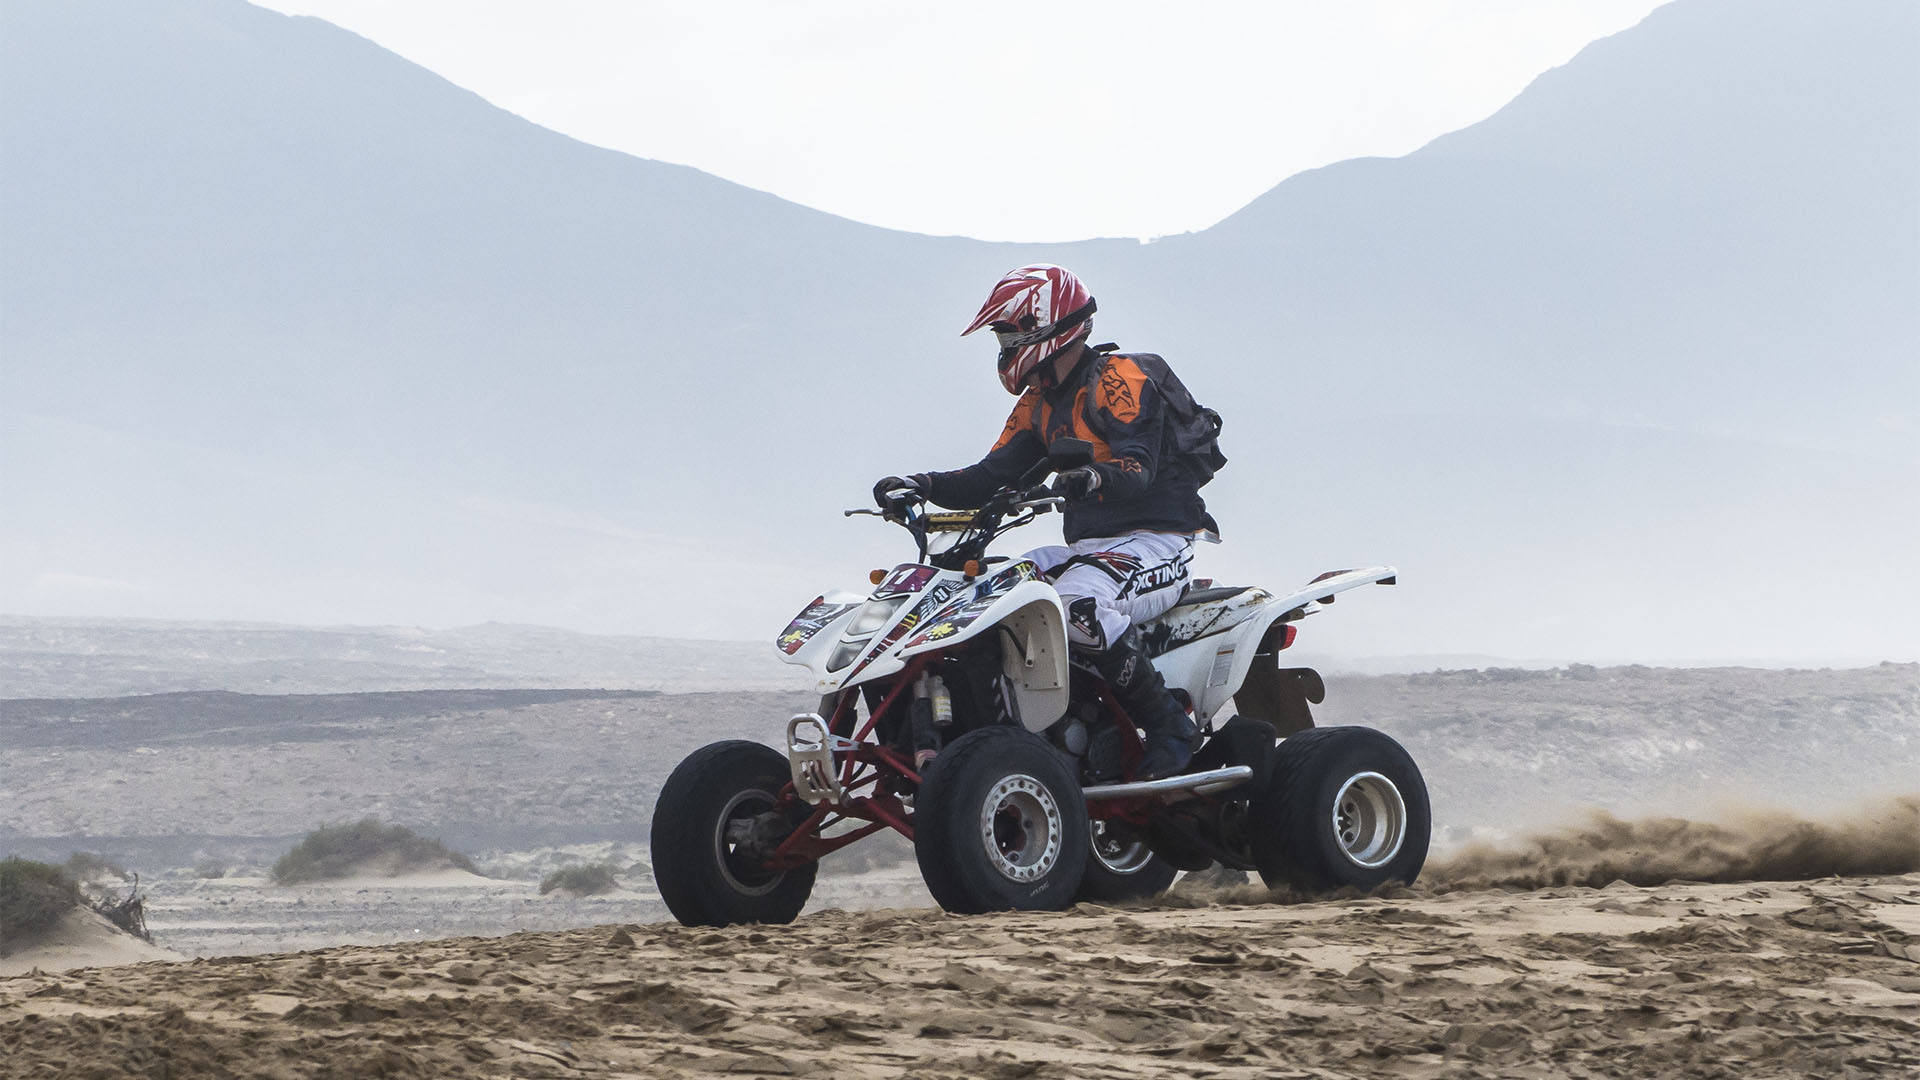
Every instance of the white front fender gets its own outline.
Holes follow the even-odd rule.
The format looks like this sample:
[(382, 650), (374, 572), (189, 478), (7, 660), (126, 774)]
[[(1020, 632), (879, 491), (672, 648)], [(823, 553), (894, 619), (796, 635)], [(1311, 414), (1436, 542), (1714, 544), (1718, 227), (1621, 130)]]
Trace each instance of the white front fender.
[(1043, 731), (1067, 712), (1069, 682), (1064, 610), (1054, 587), (1042, 581), (1025, 581), (994, 597), (991, 603), (974, 610), (972, 604), (953, 613), (954, 618), (934, 620), (910, 639), (898, 654), (902, 661), (920, 653), (943, 650), (990, 633), (1004, 633), (1003, 665), (1022, 724), (1032, 731)]

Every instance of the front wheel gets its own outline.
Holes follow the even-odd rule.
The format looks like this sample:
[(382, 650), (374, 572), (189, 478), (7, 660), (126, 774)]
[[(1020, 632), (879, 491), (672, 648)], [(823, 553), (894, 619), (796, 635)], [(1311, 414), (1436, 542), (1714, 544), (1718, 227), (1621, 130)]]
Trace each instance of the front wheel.
[(1155, 853), (1142, 836), (1123, 824), (1094, 821), (1090, 823), (1090, 851), (1085, 873), (1076, 894), (1078, 901), (1111, 902), (1153, 898), (1169, 888), (1178, 872), (1174, 865)]
[(945, 911), (970, 914), (998, 910), (1060, 910), (1072, 904), (1089, 858), (1088, 823), (1082, 790), (1067, 765), (1045, 740), (1018, 727), (992, 726), (969, 732), (943, 749), (928, 768), (916, 797), (914, 828), (916, 857), (929, 892)]
[(764, 856), (789, 835), (798, 822), (778, 809), (778, 795), (791, 778), (787, 759), (770, 747), (734, 739), (709, 745), (689, 756), (675, 769), (660, 792), (651, 824), (651, 853), (656, 886), (675, 919), (688, 926), (719, 926), (740, 923), (790, 923), (809, 900), (818, 864), (782, 870), (766, 869)]
[(1431, 814), (1427, 790), (1417, 765), (1398, 743), (1383, 733), (1363, 727), (1314, 728), (1288, 737), (1278, 745), (1270, 781), (1250, 807), (1253, 859), (1269, 887), (1290, 886), (1310, 891), (1325, 891), (1345, 886), (1368, 890), (1389, 882), (1412, 884), (1424, 864), (1430, 840)]

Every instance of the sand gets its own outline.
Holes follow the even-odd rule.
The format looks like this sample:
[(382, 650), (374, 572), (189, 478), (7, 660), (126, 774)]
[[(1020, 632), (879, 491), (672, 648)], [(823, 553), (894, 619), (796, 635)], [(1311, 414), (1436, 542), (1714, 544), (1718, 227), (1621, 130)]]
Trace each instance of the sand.
[(1246, 889), (1181, 894), (1152, 907), (954, 918), (933, 910), (821, 911), (787, 927), (689, 929), (670, 924), (630, 925), (27, 976), (0, 981), (0, 1052), (19, 1075), (571, 1077), (575, 1076), (1096, 1077), (1808, 1077), (1910, 1077), (1920, 1073), (1920, 873), (1801, 882), (1431, 890), (1297, 904), (1242, 904)]
[(151, 961), (177, 961), (187, 959), (182, 954), (147, 942), (118, 928), (96, 911), (81, 906), (69, 912), (43, 936), (29, 946), (0, 958), (0, 977), (20, 975), (37, 970), (54, 973), (81, 968), (136, 964)]
[[(283, 953), (339, 946), (400, 944), (456, 937), (496, 937), (518, 932), (665, 921), (670, 915), (645, 874), (628, 874), (615, 892), (580, 898), (538, 893), (541, 873), (516, 877), (479, 877), (457, 871), (402, 878), (375, 878), (281, 886), (262, 876), (232, 876), (206, 880), (187, 873), (162, 874), (145, 886), (147, 925), (159, 943), (191, 957)], [(822, 872), (808, 911), (830, 908), (923, 907), (932, 905), (909, 854), (907, 862), (854, 875)]]

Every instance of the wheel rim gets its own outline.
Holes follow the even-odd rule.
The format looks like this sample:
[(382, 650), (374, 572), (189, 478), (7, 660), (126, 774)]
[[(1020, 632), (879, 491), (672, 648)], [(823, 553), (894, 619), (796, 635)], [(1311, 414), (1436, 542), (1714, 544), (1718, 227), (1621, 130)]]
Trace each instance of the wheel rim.
[(1095, 858), (1107, 871), (1119, 875), (1130, 875), (1139, 872), (1146, 867), (1153, 857), (1152, 849), (1141, 839), (1128, 840), (1118, 833), (1109, 831), (1106, 822), (1093, 820), (1090, 824), (1091, 851)]
[(1045, 876), (1057, 865), (1062, 844), (1063, 822), (1057, 799), (1040, 781), (1023, 773), (1002, 778), (990, 789), (983, 803), (979, 821), (981, 843), (994, 870), (1017, 884), (1031, 882)]
[(777, 887), (784, 876), (784, 871), (769, 871), (756, 859), (744, 853), (732, 827), (749, 821), (760, 814), (775, 808), (776, 800), (770, 792), (757, 789), (748, 789), (735, 794), (718, 815), (713, 836), (715, 862), (722, 877), (731, 888), (743, 895), (752, 896), (765, 895)]
[(1404, 800), (1394, 782), (1376, 772), (1366, 772), (1352, 776), (1340, 788), (1333, 805), (1331, 819), (1334, 835), (1345, 857), (1358, 866), (1370, 869), (1377, 868), (1391, 861), (1401, 850), (1406, 836), (1407, 816)]

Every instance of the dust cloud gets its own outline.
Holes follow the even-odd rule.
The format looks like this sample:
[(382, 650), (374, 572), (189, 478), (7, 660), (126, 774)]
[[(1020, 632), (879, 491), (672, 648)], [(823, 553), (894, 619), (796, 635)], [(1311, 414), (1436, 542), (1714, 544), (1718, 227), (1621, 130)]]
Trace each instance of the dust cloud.
[(1817, 818), (1777, 810), (1755, 809), (1731, 812), (1720, 823), (1665, 816), (1625, 821), (1603, 810), (1590, 811), (1587, 822), (1503, 843), (1472, 845), (1451, 856), (1428, 862), (1412, 890), (1394, 882), (1368, 893), (1348, 888), (1329, 894), (1265, 888), (1256, 875), (1190, 875), (1161, 897), (1124, 906), (1147, 909), (1201, 908), (1222, 905), (1289, 905), (1368, 896), (1390, 900), (1489, 889), (1537, 889), (1574, 886), (1598, 888), (1617, 882), (1643, 887), (1678, 882), (1713, 883), (1809, 881), (1838, 876), (1885, 876), (1920, 872), (1920, 794), (1877, 799), (1848, 812)]
[(1436, 892), (1492, 888), (1599, 887), (1618, 881), (1642, 887), (1676, 880), (1718, 883), (1749, 881), (1802, 881), (1834, 876), (1896, 875), (1920, 870), (1920, 794), (1878, 800), (1841, 815), (1819, 819), (1771, 810), (1743, 810), (1718, 823), (1668, 817), (1626, 820), (1596, 810), (1587, 822), (1502, 845), (1476, 845), (1428, 866), (1419, 879), (1421, 887)]

